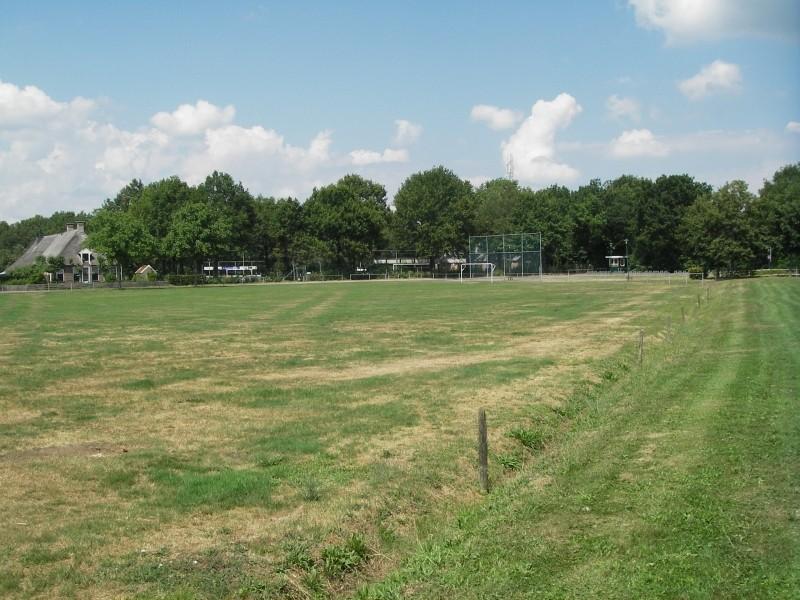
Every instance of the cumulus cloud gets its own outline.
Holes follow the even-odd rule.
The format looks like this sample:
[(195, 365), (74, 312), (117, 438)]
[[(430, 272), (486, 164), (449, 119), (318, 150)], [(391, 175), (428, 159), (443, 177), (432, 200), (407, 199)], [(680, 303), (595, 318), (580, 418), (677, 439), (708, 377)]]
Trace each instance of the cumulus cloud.
[(738, 65), (724, 62), (720, 60), (716, 60), (710, 64), (705, 66), (694, 76), (678, 83), (679, 90), (690, 100), (699, 100), (713, 93), (730, 92), (736, 92), (741, 88), (742, 80), (741, 70)]
[(537, 184), (559, 183), (574, 180), (579, 174), (575, 168), (557, 161), (555, 157), (555, 135), (557, 130), (567, 127), (582, 110), (575, 98), (568, 94), (562, 93), (551, 101), (539, 100), (532, 106), (531, 113), (522, 123), (515, 133), (502, 143), (502, 153), (505, 164), (513, 166), (514, 175), (520, 181)]
[(481, 104), (473, 106), (470, 115), (472, 120), (485, 122), (491, 129), (498, 130), (510, 129), (517, 125), (522, 119), (522, 114), (517, 111), (497, 107), (490, 105)]
[[(279, 131), (259, 125), (244, 127), (234, 123), (234, 106), (219, 107), (204, 101), (179, 106), (174, 110), (157, 113), (141, 127), (126, 129), (101, 119), (96, 113), (96, 103), (79, 97), (68, 101), (54, 99), (41, 89), (0, 82), (0, 220), (17, 220), (38, 213), (48, 214), (59, 209), (92, 210), (134, 178), (150, 181), (176, 174), (192, 184), (198, 183), (214, 170), (227, 171), (256, 194), (304, 196), (320, 185), (337, 179), (346, 173), (368, 165), (383, 165), (377, 175), (383, 181), (392, 181), (398, 177), (392, 165), (409, 161), (408, 150), (390, 148), (380, 152), (361, 150), (336, 154), (333, 148), (333, 133), (327, 130), (320, 131), (305, 144), (290, 143)], [(406, 127), (406, 140), (413, 138), (414, 128)]]
[(638, 101), (633, 98), (621, 97), (612, 94), (606, 101), (606, 109), (611, 117), (617, 119), (623, 119), (627, 118), (635, 121), (639, 121), (641, 117), (641, 107)]
[(360, 149), (349, 152), (350, 161), (353, 165), (360, 166), (383, 163), (398, 163), (407, 162), (409, 158), (407, 150), (403, 149), (394, 149), (388, 148), (381, 152)]
[(796, 121), (789, 121), (786, 126), (786, 131), (790, 133), (795, 133), (800, 134), (800, 122)]
[(151, 122), (155, 127), (172, 135), (196, 135), (204, 133), (208, 129), (231, 123), (235, 116), (235, 108), (231, 105), (221, 108), (204, 100), (199, 100), (194, 104), (181, 104), (174, 112), (158, 112), (151, 118)]
[(38, 125), (58, 119), (72, 118), (84, 116), (95, 107), (95, 102), (78, 96), (70, 102), (59, 102), (49, 97), (46, 93), (36, 86), (28, 86), (22, 87), (0, 80), (0, 127), (7, 128), (12, 128)]
[(422, 126), (404, 119), (399, 119), (394, 121), (396, 130), (393, 140), (393, 143), (398, 146), (405, 146), (410, 145), (417, 141), (423, 131)]
[(765, 36), (798, 39), (797, 24), (800, 20), (800, 3), (794, 0), (629, 0), (629, 5), (633, 8), (637, 24), (644, 28), (664, 31), (668, 43), (674, 43), (705, 40), (713, 40), (727, 37), (750, 36)]
[(669, 149), (666, 144), (658, 140), (650, 130), (646, 129), (635, 129), (625, 131), (618, 137), (613, 140), (610, 145), (612, 155), (617, 158), (646, 157), (662, 157), (669, 154)]

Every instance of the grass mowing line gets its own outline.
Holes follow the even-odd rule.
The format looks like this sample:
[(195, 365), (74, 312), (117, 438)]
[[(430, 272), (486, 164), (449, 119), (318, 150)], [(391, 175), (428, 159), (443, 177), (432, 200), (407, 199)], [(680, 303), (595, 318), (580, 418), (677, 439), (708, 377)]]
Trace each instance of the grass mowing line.
[[(652, 350), (645, 368), (602, 388), (595, 399), (600, 410), (580, 416), (565, 444), (578, 443), (544, 455), (518, 480), (494, 493), (480, 509), (458, 519), (455, 527), (421, 546), (404, 567), (381, 583), (358, 591), (358, 598), (421, 597), (504, 598), (665, 597), (796, 597), (800, 594), (799, 529), (796, 515), (798, 458), (797, 374), (800, 360), (800, 319), (788, 300), (800, 293), (797, 282), (747, 282), (716, 288), (724, 296), (725, 314), (702, 311), (677, 334), (675, 344)], [(755, 349), (755, 355), (725, 353), (726, 349)], [(715, 354), (700, 351), (711, 347), (718, 349)]]

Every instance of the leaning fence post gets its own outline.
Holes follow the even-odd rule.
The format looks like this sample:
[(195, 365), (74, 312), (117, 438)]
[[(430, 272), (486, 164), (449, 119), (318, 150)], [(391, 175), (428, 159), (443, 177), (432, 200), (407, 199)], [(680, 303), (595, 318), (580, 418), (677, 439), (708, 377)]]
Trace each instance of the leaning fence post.
[(479, 476), (481, 491), (488, 494), (489, 488), (488, 459), (488, 441), (487, 430), (486, 413), (484, 408), (480, 408), (478, 412), (478, 448)]
[(706, 301), (708, 302), (710, 299), (710, 288), (708, 287), (706, 287)]
[(701, 306), (701, 298), (699, 294), (697, 296), (697, 307), (700, 308)]
[(667, 321), (667, 336), (671, 341), (672, 335), (672, 316), (668, 314)]
[(638, 362), (641, 367), (643, 361), (644, 339), (644, 330), (640, 328), (639, 333), (638, 356)]
[(681, 307), (682, 323), (685, 324), (686, 320), (685, 308), (683, 306)]

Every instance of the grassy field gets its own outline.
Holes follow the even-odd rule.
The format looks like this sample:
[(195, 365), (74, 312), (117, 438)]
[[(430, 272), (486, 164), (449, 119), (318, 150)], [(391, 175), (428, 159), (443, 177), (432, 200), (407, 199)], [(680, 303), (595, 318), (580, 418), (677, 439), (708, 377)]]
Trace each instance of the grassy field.
[[(708, 299), (697, 283), (669, 286), (663, 282), (570, 284), (387, 282), (1, 295), (0, 502), (4, 542), (0, 547), (0, 595), (9, 597), (272, 598), (355, 594), (361, 597), (538, 596), (784, 596), (798, 591), (798, 420), (796, 416), (800, 281), (736, 282), (714, 286)], [(480, 406), (489, 413), (492, 493), (487, 499), (476, 491), (474, 414)], [(636, 365), (634, 344), (640, 327), (647, 333), (644, 366)]]

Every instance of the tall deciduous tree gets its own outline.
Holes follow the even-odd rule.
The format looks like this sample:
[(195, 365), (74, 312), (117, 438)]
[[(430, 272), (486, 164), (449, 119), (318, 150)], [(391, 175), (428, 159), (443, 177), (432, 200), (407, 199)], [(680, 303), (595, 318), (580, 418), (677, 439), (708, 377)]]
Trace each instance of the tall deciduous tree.
[(92, 220), (92, 226), (86, 244), (93, 249), (105, 255), (107, 260), (121, 268), (123, 277), (131, 273), (136, 266), (151, 261), (156, 252), (156, 240), (152, 237), (144, 223), (128, 212), (119, 210), (112, 206), (107, 206), (96, 212)]
[(174, 213), (170, 229), (166, 237), (164, 246), (171, 257), (179, 261), (189, 262), (194, 270), (199, 271), (203, 260), (219, 259), (228, 249), (229, 241), (234, 234), (234, 227), (229, 214), (221, 207), (201, 201), (196, 201), (184, 205)]
[(306, 234), (317, 238), (329, 247), (338, 267), (352, 269), (359, 264), (371, 260), (374, 251), (378, 249), (386, 223), (388, 212), (385, 187), (355, 175), (347, 175), (335, 184), (316, 189), (303, 206), (304, 220), (307, 230)]
[(711, 186), (705, 183), (697, 182), (688, 175), (660, 176), (649, 189), (648, 193), (643, 194), (637, 205), (636, 231), (634, 244), (637, 262), (641, 265), (654, 269), (672, 271), (680, 268), (681, 246), (679, 239), (679, 229), (688, 208), (700, 198), (711, 193)]
[(405, 180), (395, 196), (396, 211), (394, 219), (395, 237), (406, 249), (414, 250), (418, 256), (428, 257), (432, 267), (437, 258), (449, 254), (463, 254), (466, 250), (474, 218), (474, 204), (472, 187), (469, 182), (460, 179), (451, 171), (441, 166), (427, 171), (414, 174)]
[(800, 261), (800, 163), (786, 166), (776, 172), (771, 180), (765, 181), (764, 186), (760, 192), (757, 206), (758, 220), (762, 228), (762, 238), (757, 255), (764, 257), (767, 245), (771, 248), (777, 264), (789, 265)]
[(682, 238), (687, 259), (701, 266), (707, 271), (713, 270), (718, 278), (721, 270), (733, 271), (748, 268), (753, 260), (757, 239), (754, 223), (753, 205), (755, 198), (749, 191), (746, 182), (736, 180), (723, 186), (718, 191), (700, 198), (687, 210), (681, 229)]
[(254, 226), (256, 221), (253, 198), (241, 183), (237, 183), (229, 174), (213, 171), (197, 189), (200, 197), (217, 211), (223, 219), (230, 223), (232, 231), (227, 240), (225, 251), (236, 256), (252, 247)]

